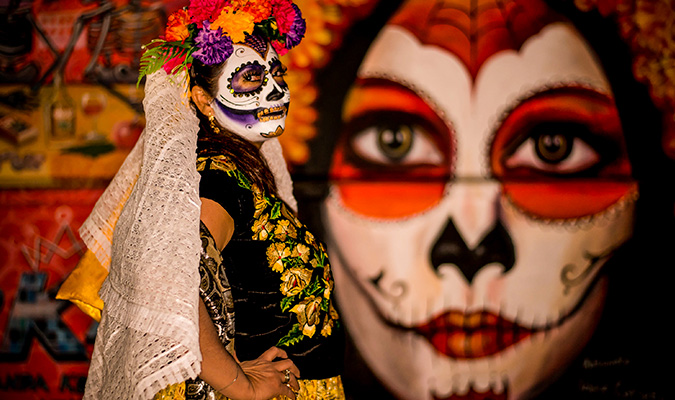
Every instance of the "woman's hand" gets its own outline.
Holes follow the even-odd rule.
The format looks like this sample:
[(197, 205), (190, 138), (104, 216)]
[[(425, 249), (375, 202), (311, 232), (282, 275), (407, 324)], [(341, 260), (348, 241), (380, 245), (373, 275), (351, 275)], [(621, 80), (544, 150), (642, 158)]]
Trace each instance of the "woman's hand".
[[(227, 393), (222, 393), (235, 400), (239, 399), (266, 400), (280, 395), (284, 395), (292, 399), (296, 398), (295, 392), (300, 389), (297, 378), (300, 374), (294, 363), (289, 359), (284, 351), (276, 347), (271, 347), (255, 360), (241, 362), (240, 366), (246, 378), (248, 384), (246, 388), (232, 386), (232, 390), (226, 390)], [(244, 390), (240, 398), (238, 393), (230, 393), (236, 391)]]

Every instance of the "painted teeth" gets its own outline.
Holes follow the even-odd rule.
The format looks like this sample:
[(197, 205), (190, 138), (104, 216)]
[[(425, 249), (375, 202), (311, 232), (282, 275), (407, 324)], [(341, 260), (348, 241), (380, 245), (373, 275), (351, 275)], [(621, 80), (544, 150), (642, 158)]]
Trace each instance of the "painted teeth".
[(275, 107), (267, 108), (262, 110), (257, 113), (257, 119), (261, 122), (265, 122), (267, 121), (280, 119), (284, 117), (286, 113), (286, 106), (277, 106)]

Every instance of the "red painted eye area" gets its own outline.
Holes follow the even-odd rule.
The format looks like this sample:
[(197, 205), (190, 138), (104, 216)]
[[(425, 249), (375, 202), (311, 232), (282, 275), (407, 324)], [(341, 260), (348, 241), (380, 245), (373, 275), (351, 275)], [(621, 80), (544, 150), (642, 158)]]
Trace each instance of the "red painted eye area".
[(422, 211), (439, 201), (442, 196), (444, 184), (449, 178), (450, 132), (443, 120), (414, 92), (400, 85), (381, 80), (361, 80), (351, 91), (345, 106), (344, 118), (345, 124), (335, 153), (331, 170), (331, 179), (339, 188), (344, 204), (355, 212), (378, 218), (398, 218)]
[(521, 103), (510, 113), (496, 133), (491, 151), (492, 169), (495, 176), (503, 182), (506, 194), (517, 206), (538, 217), (554, 219), (576, 218), (591, 215), (602, 211), (634, 191), (636, 186), (631, 177), (631, 170), (618, 114), (612, 99), (607, 96), (586, 88), (570, 87), (556, 89), (535, 95)]

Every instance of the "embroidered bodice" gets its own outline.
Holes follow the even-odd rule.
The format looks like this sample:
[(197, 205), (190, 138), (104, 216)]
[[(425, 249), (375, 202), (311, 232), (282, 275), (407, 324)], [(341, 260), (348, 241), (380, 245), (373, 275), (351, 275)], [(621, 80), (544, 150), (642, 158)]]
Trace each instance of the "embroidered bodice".
[(343, 340), (338, 315), (332, 304), (333, 280), (329, 262), (325, 249), (280, 199), (251, 184), (226, 156), (198, 157), (197, 169), (201, 175), (200, 196), (218, 202), (236, 222), (233, 237), (222, 252), (224, 270), (232, 289), (236, 319), (235, 351), (240, 360), (256, 358), (270, 346), (280, 346), (298, 366), (304, 379), (320, 379), (338, 375), (342, 362)]

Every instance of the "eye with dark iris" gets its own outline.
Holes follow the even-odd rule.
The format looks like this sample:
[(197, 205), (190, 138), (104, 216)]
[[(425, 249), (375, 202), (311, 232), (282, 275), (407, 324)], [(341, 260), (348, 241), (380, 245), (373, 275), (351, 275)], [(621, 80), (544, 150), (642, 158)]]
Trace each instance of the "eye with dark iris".
[(523, 132), (524, 139), (517, 144), (505, 159), (505, 165), (509, 168), (526, 168), (547, 173), (564, 174), (573, 174), (580, 173), (598, 165), (601, 161), (600, 153), (596, 148), (603, 148), (605, 154), (610, 151), (609, 146), (601, 139), (594, 136), (586, 124), (568, 121), (540, 121)]
[(536, 139), (536, 153), (541, 160), (547, 163), (553, 164), (558, 163), (567, 158), (570, 154), (572, 150), (573, 137), (572, 139), (569, 134), (564, 134), (556, 133), (554, 134), (540, 134)]
[(392, 113), (387, 112), (371, 114), (355, 119), (346, 127), (345, 133), (349, 139), (347, 143), (351, 161), (361, 166), (377, 168), (385, 165), (394, 166), (400, 166), (441, 165), (445, 157), (435, 138), (438, 134), (420, 118), (400, 112)]
[(413, 145), (414, 136), (412, 128), (407, 125), (402, 125), (395, 127), (382, 127), (378, 128), (377, 139), (378, 146), (383, 155), (391, 160), (398, 161), (404, 158), (410, 151)]
[(287, 74), (287, 69), (278, 59), (274, 59), (269, 62), (270, 73), (275, 81), (281, 88), (286, 89), (287, 85), (284, 78)]
[(264, 77), (266, 73), (265, 67), (261, 65), (256, 61), (254, 61), (243, 64), (234, 71), (229, 81), (228, 89), (235, 95), (252, 95), (260, 92), (266, 81)]

